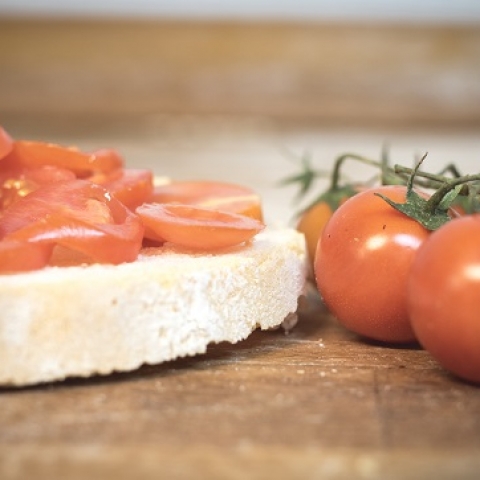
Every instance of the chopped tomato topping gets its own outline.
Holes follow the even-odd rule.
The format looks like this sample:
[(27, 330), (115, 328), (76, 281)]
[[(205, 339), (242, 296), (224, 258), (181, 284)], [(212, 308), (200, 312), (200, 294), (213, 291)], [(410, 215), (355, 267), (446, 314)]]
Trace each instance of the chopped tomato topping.
[(5, 210), (0, 220), (0, 239), (20, 241), (32, 244), (60, 245), (87, 255), (96, 261), (116, 264), (135, 260), (141, 247), (144, 229), (139, 217), (128, 209), (102, 186), (81, 180), (75, 180), (40, 187), (26, 197), (18, 201)]
[(3, 209), (37, 189), (39, 186), (61, 181), (72, 180), (76, 178), (74, 173), (67, 169), (47, 165), (37, 168), (23, 168), (11, 170), (3, 169), (0, 173), (0, 209)]
[(95, 262), (116, 264), (135, 260), (144, 240), (158, 242), (168, 242), (196, 250), (214, 250), (240, 244), (248, 240), (264, 228), (260, 197), (250, 188), (224, 182), (206, 181), (173, 182), (154, 187), (153, 173), (148, 170), (126, 169), (120, 156), (114, 149), (102, 149), (87, 153), (76, 148), (36, 141), (14, 140), (0, 126), (0, 273), (22, 272), (41, 268), (47, 265), (70, 265), (88, 262)]
[(13, 143), (13, 149), (10, 154), (15, 162), (24, 167), (33, 168), (39, 167), (47, 165), (68, 169), (75, 173), (77, 177), (85, 177), (97, 172), (107, 173), (123, 167), (123, 160), (119, 154), (113, 149), (103, 149), (88, 153), (82, 151), (75, 147), (66, 147), (51, 143), (19, 140)]
[(156, 186), (154, 190), (152, 201), (159, 203), (176, 203), (187, 204), (241, 214), (262, 221), (263, 217), (261, 205), (261, 200), (258, 194), (250, 188), (230, 183), (214, 181), (176, 181), (167, 184)]
[(47, 265), (53, 249), (52, 245), (31, 243), (14, 240), (5, 240), (0, 242), (0, 273), (12, 273), (25, 272), (40, 269)]
[(183, 247), (200, 250), (214, 250), (237, 245), (250, 239), (264, 228), (264, 223), (246, 216), (228, 212), (223, 212), (191, 205), (150, 203), (142, 205), (136, 210), (145, 225), (145, 237), (153, 240), (170, 242)]
[(101, 175), (93, 177), (89, 180), (102, 185), (113, 195), (125, 205), (132, 210), (133, 210), (142, 204), (151, 200), (153, 192), (153, 174), (150, 170), (130, 169), (120, 169), (108, 175)]

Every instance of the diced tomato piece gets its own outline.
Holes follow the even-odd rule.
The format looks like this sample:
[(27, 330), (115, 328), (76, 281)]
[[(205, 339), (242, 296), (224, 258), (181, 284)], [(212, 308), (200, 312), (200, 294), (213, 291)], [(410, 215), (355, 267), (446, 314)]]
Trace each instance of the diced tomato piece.
[(103, 185), (106, 189), (126, 206), (130, 209), (134, 210), (143, 203), (151, 201), (153, 190), (153, 174), (150, 170), (132, 169), (121, 169), (109, 175), (98, 175), (88, 179), (96, 183)]
[(31, 168), (35, 168), (47, 165), (68, 169), (75, 173), (77, 177), (85, 177), (90, 175), (95, 172), (107, 173), (123, 167), (123, 160), (119, 154), (114, 149), (103, 149), (88, 153), (82, 151), (75, 147), (66, 147), (52, 143), (19, 140), (14, 142), (11, 154), (14, 160), (21, 166)]
[(50, 165), (46, 165), (38, 168), (26, 169), (22, 174), (25, 178), (39, 186), (57, 182), (75, 180), (75, 174), (71, 170), (64, 168)]
[(139, 217), (127, 208), (103, 187), (84, 180), (75, 180), (53, 184), (39, 188), (26, 197), (18, 201), (5, 210), (0, 218), (0, 237), (4, 240), (14, 240), (37, 244), (60, 245), (87, 255), (96, 261), (115, 264), (135, 260), (142, 245), (144, 227)]
[(25, 168), (10, 170), (3, 170), (0, 174), (0, 211), (37, 189), (39, 186), (61, 181), (73, 180), (76, 178), (74, 173), (67, 169), (47, 165), (37, 168)]
[(223, 212), (191, 205), (150, 203), (142, 205), (136, 210), (145, 225), (145, 237), (153, 240), (170, 242), (180, 246), (198, 250), (214, 250), (237, 245), (250, 239), (264, 228), (264, 223), (246, 216), (228, 212)]
[(124, 167), (124, 162), (123, 158), (118, 151), (112, 148), (102, 148), (94, 151), (89, 154), (89, 163), (91, 167), (90, 171), (96, 172), (97, 171), (107, 173), (120, 169)]
[(143, 236), (143, 227), (139, 219), (132, 212), (121, 225), (110, 223), (91, 223), (80, 218), (70, 217), (57, 213), (50, 214), (45, 218), (11, 234), (5, 239), (10, 240), (23, 240), (35, 244), (59, 245), (80, 253), (99, 263), (105, 263), (116, 264), (134, 261), (137, 257), (140, 249)]
[(135, 260), (145, 238), (157, 242), (170, 242), (188, 248), (200, 250), (214, 250), (240, 244), (248, 240), (264, 228), (260, 198), (252, 189), (234, 184), (212, 181), (174, 182), (154, 188), (153, 173), (147, 170), (125, 169), (122, 157), (114, 149), (101, 149), (90, 153), (52, 143), (22, 140), (14, 141), (0, 126), (0, 272), (18, 272), (42, 268), (51, 260), (60, 264), (73, 264), (79, 259), (116, 264)]
[(253, 190), (244, 186), (224, 182), (212, 181), (175, 181), (167, 184), (156, 186), (153, 193), (152, 202), (161, 203), (176, 203), (187, 204), (241, 214), (262, 221), (263, 219), (261, 200), (260, 196)]
[(5, 240), (0, 242), (0, 274), (24, 272), (41, 269), (47, 265), (52, 252), (53, 246), (46, 244), (38, 244), (15, 240)]

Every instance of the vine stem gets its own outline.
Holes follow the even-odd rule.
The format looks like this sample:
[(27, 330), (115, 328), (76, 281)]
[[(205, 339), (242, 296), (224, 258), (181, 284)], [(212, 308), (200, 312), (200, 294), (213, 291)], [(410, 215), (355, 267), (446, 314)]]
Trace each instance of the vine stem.
[[(434, 183), (425, 183), (421, 185), (427, 188), (439, 188), (443, 185), (448, 183), (452, 181), (452, 177), (447, 177), (443, 175), (435, 174), (423, 171), (413, 168), (414, 169), (400, 165), (395, 165), (393, 170), (397, 174), (404, 174), (411, 175), (415, 170), (415, 177), (419, 177), (424, 178), (433, 182)], [(466, 184), (464, 184), (459, 194), (465, 196), (469, 194), (469, 186)], [(456, 176), (455, 179), (464, 178), (460, 176)], [(424, 159), (426, 155), (422, 157)]]
[[(346, 153), (341, 155), (336, 158), (332, 171), (330, 189), (335, 191), (338, 187), (340, 182), (341, 170), (346, 160), (355, 160), (367, 165), (380, 168), (382, 184), (404, 184), (408, 185), (411, 180), (411, 189), (414, 182), (424, 188), (437, 189), (450, 180), (450, 178), (439, 174), (433, 174), (426, 172), (420, 171), (419, 167), (426, 157), (428, 153), (424, 154), (414, 168), (410, 168), (399, 165), (395, 165), (393, 168), (388, 166), (388, 160), (384, 152), (382, 152), (382, 158), (380, 162), (364, 156), (352, 153)], [(468, 185), (465, 185), (460, 192), (461, 195), (468, 195)], [(422, 182), (417, 181), (417, 176), (430, 181)], [(450, 170), (453, 168), (449, 165), (443, 170)], [(410, 177), (413, 171), (415, 171), (414, 179)], [(402, 175), (408, 175), (408, 178), (402, 177)]]
[[(385, 169), (381, 162), (356, 154), (352, 153), (345, 153), (336, 158), (332, 171), (331, 182), (331, 190), (337, 189), (340, 182), (340, 175), (341, 169), (345, 161), (350, 159), (355, 160), (367, 165), (378, 167)], [(392, 173), (393, 173), (393, 169), (389, 169)]]
[(478, 181), (480, 180), (480, 174), (475, 174), (473, 175), (466, 175), (447, 180), (438, 190), (437, 189), (428, 200), (426, 204), (426, 209), (429, 213), (433, 213), (437, 208), (446, 194), (453, 189), (459, 185), (466, 184), (467, 182)]

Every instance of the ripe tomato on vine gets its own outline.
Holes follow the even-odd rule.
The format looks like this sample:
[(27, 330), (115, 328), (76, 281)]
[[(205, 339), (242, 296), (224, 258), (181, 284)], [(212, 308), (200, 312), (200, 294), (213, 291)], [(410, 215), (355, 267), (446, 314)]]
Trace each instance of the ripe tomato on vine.
[(349, 329), (365, 337), (386, 342), (410, 342), (416, 339), (410, 324), (407, 306), (406, 286), (411, 264), (418, 248), (429, 235), (429, 231), (417, 222), (394, 209), (376, 194), (382, 194), (395, 201), (402, 202), (406, 200), (407, 188), (403, 186), (385, 186), (367, 190), (352, 197), (336, 210), (324, 229), (317, 248), (314, 267), (317, 286), (325, 304), (340, 322)]
[(424, 243), (414, 258), (409, 276), (407, 293), (407, 305), (412, 327), (419, 342), (445, 368), (463, 379), (480, 383), (480, 215), (469, 215), (454, 219), (433, 233)]
[(351, 197), (370, 187), (366, 183), (345, 181), (342, 175), (342, 170), (347, 160), (353, 160), (369, 166), (375, 167), (380, 173), (379, 178), (382, 184), (400, 184), (402, 180), (393, 175), (388, 163), (387, 151), (383, 149), (380, 161), (373, 160), (363, 156), (351, 153), (345, 153), (335, 158), (331, 172), (327, 172), (316, 170), (312, 167), (310, 157), (305, 155), (300, 159), (302, 169), (300, 173), (282, 180), (281, 185), (298, 184), (300, 188), (298, 196), (300, 198), (307, 194), (316, 179), (322, 177), (329, 176), (329, 184), (326, 189), (298, 213), (296, 226), (297, 230), (304, 234), (309, 258), (313, 270), (317, 244), (323, 230), (329, 220), (338, 207)]

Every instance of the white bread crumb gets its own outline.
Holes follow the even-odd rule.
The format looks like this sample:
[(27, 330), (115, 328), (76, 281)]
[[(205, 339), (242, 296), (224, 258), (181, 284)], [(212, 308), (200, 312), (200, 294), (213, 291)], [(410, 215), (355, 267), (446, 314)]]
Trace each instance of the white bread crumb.
[(0, 276), (0, 385), (24, 385), (65, 379), (70, 376), (87, 376), (135, 369), (146, 363), (155, 364), (181, 357), (205, 352), (208, 344), (226, 341), (234, 343), (246, 338), (255, 328), (268, 329), (281, 325), (285, 318), (297, 309), (297, 301), (305, 286), (306, 266), (305, 242), (303, 236), (292, 229), (265, 230), (256, 236), (249, 244), (216, 254), (193, 254), (170, 248), (145, 250), (135, 262), (115, 266), (94, 264), (86, 266), (51, 267), (32, 273)]

